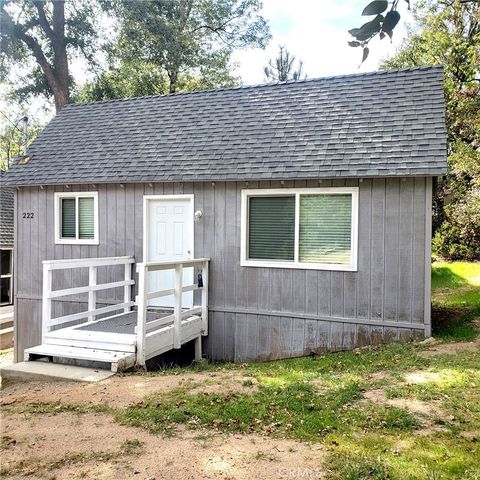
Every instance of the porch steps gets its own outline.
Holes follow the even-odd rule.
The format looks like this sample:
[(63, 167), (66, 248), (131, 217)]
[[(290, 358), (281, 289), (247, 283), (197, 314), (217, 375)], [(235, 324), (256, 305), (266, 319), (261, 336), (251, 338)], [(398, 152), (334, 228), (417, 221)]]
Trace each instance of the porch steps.
[(41, 362), (21, 362), (0, 369), (0, 374), (2, 381), (2, 386), (16, 382), (39, 381), (65, 381), (88, 382), (95, 382), (103, 380), (110, 377), (116, 373), (106, 370), (53, 363)]
[(107, 339), (103, 337), (99, 340), (100, 332), (75, 330), (73, 335), (71, 332), (59, 330), (59, 331), (50, 332), (45, 335), (45, 344), (50, 345), (56, 345), (66, 347), (72, 347), (85, 348), (93, 350), (121, 352), (126, 352), (134, 354), (136, 350), (136, 346), (135, 341), (130, 339), (126, 340), (127, 335), (121, 335), (113, 333), (109, 334)]
[(44, 357), (80, 360), (88, 362), (95, 362), (111, 364), (111, 371), (115, 372), (124, 370), (134, 366), (135, 362), (135, 353), (79, 347), (70, 347), (59, 345), (47, 344), (43, 344), (38, 346), (32, 347), (25, 350), (25, 360), (28, 361)]

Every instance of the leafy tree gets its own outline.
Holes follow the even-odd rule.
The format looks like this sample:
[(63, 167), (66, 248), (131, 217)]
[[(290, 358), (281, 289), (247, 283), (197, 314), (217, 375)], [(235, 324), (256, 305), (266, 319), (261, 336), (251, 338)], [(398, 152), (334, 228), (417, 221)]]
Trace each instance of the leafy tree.
[(42, 128), (38, 122), (33, 121), (29, 121), (27, 125), (26, 139), (23, 128), (23, 122), (24, 116), (14, 119), (6, 113), (0, 111), (0, 117), (4, 120), (3, 127), (0, 131), (0, 170), (7, 170), (15, 158), (22, 155), (25, 147), (27, 145), (38, 135)]
[(193, 79), (199, 84), (218, 86), (218, 79), (230, 85), (236, 81), (229, 75), (229, 60), (234, 49), (253, 47), (264, 47), (270, 36), (268, 27), (264, 19), (259, 14), (261, 5), (259, 0), (154, 0), (147, 2), (132, 2), (128, 0), (112, 0), (111, 9), (120, 18), (119, 37), (112, 47), (112, 57), (120, 60), (122, 69), (127, 65), (141, 65), (148, 70), (156, 69), (156, 75), (160, 77), (164, 74), (165, 78), (161, 84), (166, 84), (169, 94), (182, 88)]
[[(386, 12), (390, 3), (386, 0), (374, 0), (367, 5), (362, 12), (362, 16), (373, 16), (374, 18), (365, 23), (360, 27), (349, 30), (350, 35), (356, 39), (347, 43), (352, 47), (362, 47), (363, 51), (362, 59), (362, 63), (366, 60), (369, 54), (369, 50), (368, 45), (371, 40), (378, 35), (381, 40), (387, 36), (391, 39), (393, 36), (393, 32), (400, 20), (401, 16), (398, 10), (399, 0), (393, 0), (391, 4), (390, 10)], [(410, 9), (410, 0), (405, 0), (405, 1)]]
[[(170, 90), (169, 78), (164, 70), (156, 65), (137, 62), (122, 62), (118, 68), (114, 68), (100, 75), (95, 81), (84, 84), (73, 97), (74, 102), (87, 102), (101, 100), (153, 95), (168, 94)], [(179, 75), (176, 87), (176, 91), (186, 91), (233, 86), (239, 84), (239, 79), (232, 76), (227, 68), (221, 71), (206, 64), (193, 74), (186, 72)]]
[(279, 46), (279, 53), (275, 60), (270, 60), (268, 65), (264, 69), (265, 78), (268, 83), (281, 82), (291, 80), (295, 81), (306, 78), (306, 75), (303, 75), (303, 62), (299, 60), (297, 67), (294, 66), (296, 57), (290, 54), (284, 46)]
[[(15, 90), (20, 99), (30, 95), (53, 95), (57, 112), (68, 102), (72, 81), (69, 70), (69, 59), (71, 55), (82, 54), (91, 62), (93, 58), (93, 48), (96, 37), (93, 22), (96, 4), (89, 0), (70, 0), (68, 3), (62, 0), (0, 0), (0, 32), (2, 76), (6, 76), (14, 68), (27, 64), (31, 67), (23, 78), (23, 84)], [(15, 83), (19, 82), (19, 78), (16, 74)]]
[(480, 259), (480, 216), (474, 213), (479, 204), (480, 192), (480, 4), (458, 0), (453, 0), (447, 3), (431, 0), (420, 4), (414, 10), (414, 17), (418, 26), (417, 30), (411, 32), (398, 52), (390, 59), (383, 63), (382, 68), (398, 68), (436, 64), (444, 65), (449, 174), (444, 178), (439, 180), (434, 194), (434, 246), (441, 255), (447, 258), (457, 258)]
[[(386, 0), (374, 0), (367, 5), (362, 12), (362, 16), (373, 16), (373, 19), (365, 23), (361, 27), (352, 29), (348, 32), (356, 39), (347, 43), (352, 47), (362, 47), (363, 50), (362, 63), (366, 60), (369, 54), (368, 43), (378, 35), (381, 40), (387, 36), (392, 39), (394, 30), (400, 21), (401, 17), (399, 10), (399, 6), (400, 0), (393, 0), (389, 11), (385, 13), (390, 3)], [(439, 4), (446, 8), (450, 8), (457, 0), (440, 0)], [(463, 5), (472, 4), (478, 4), (480, 0), (459, 0)], [(411, 0), (405, 0), (410, 11)], [(418, 3), (422, 5), (422, 0)]]

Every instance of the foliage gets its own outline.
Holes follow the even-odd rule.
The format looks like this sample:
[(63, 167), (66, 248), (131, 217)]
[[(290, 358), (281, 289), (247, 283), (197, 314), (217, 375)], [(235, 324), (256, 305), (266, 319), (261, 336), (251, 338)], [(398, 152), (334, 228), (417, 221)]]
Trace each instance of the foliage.
[[(122, 62), (118, 68), (114, 68), (101, 74), (96, 81), (85, 83), (73, 96), (74, 102), (82, 102), (143, 96), (169, 94), (169, 80), (165, 71), (157, 65), (137, 62)], [(239, 83), (239, 79), (232, 76), (226, 68), (223, 72), (213, 69), (208, 65), (201, 67), (196, 74), (183, 73), (179, 76), (176, 87), (176, 91), (189, 91), (234, 86)]]
[(97, 3), (92, 0), (73, 0), (69, 2), (32, 0), (25, 1), (17, 0), (0, 0), (0, 15), (1, 71), (3, 78), (9, 78), (13, 85), (15, 98), (23, 99), (32, 95), (54, 96), (56, 110), (58, 111), (69, 101), (70, 89), (73, 81), (69, 71), (69, 60), (74, 55), (82, 55), (91, 63), (93, 58), (97, 36), (93, 24)]
[[(373, 16), (374, 18), (365, 23), (360, 27), (349, 30), (349, 34), (356, 39), (347, 43), (352, 47), (362, 47), (363, 51), (362, 58), (362, 63), (366, 60), (369, 54), (369, 50), (368, 45), (371, 40), (378, 35), (381, 40), (387, 36), (391, 39), (393, 36), (393, 32), (400, 20), (401, 16), (398, 10), (399, 0), (393, 0), (390, 10), (385, 13), (390, 3), (386, 0), (374, 0), (367, 5), (362, 12), (362, 16)], [(410, 0), (405, 0), (405, 1), (410, 9)]]
[(296, 59), (297, 58), (289, 53), (285, 46), (279, 46), (279, 53), (275, 60), (270, 60), (268, 65), (264, 69), (265, 78), (268, 83), (283, 82), (291, 80), (296, 81), (305, 79), (307, 77), (303, 73), (303, 61), (299, 61), (296, 68), (294, 64)]
[[(109, 46), (110, 71), (98, 81), (98, 85), (90, 89), (90, 94), (98, 90), (101, 98), (122, 94), (125, 89), (148, 94), (171, 93), (181, 90), (235, 85), (239, 80), (231, 76), (230, 58), (234, 49), (253, 47), (264, 47), (270, 36), (266, 22), (258, 13), (261, 6), (259, 0), (181, 0), (174, 2), (166, 0), (155, 0), (148, 2), (131, 2), (127, 0), (112, 0), (108, 5), (110, 10), (119, 20), (119, 37)], [(132, 86), (127, 86), (125, 80), (130, 78), (129, 71), (139, 70), (133, 77)], [(152, 90), (147, 90), (148, 80), (153, 75)]]
[(437, 253), (441, 256), (448, 259), (457, 260), (461, 259), (470, 260), (480, 259), (480, 194), (475, 191), (469, 191), (465, 197), (459, 199), (455, 202), (445, 206), (445, 219), (437, 231), (433, 239), (433, 246)]
[[(5, 120), (0, 131), (0, 170), (6, 170), (11, 164), (16, 157), (23, 154), (25, 143), (24, 133), (21, 122), (22, 118), (18, 119), (17, 118), (13, 119), (4, 113), (0, 111), (0, 117)], [(27, 129), (27, 145), (33, 141), (40, 132), (42, 127), (39, 123), (30, 120)]]
[(418, 4), (414, 11), (417, 28), (410, 33), (400, 50), (390, 59), (383, 63), (382, 68), (400, 68), (436, 64), (442, 64), (444, 68), (449, 171), (447, 176), (439, 181), (435, 192), (433, 209), (434, 215), (435, 248), (447, 259), (480, 259), (480, 242), (478, 241), (480, 229), (480, 217), (478, 210), (480, 197), (480, 3), (455, 1), (445, 4), (437, 0), (429, 0)]

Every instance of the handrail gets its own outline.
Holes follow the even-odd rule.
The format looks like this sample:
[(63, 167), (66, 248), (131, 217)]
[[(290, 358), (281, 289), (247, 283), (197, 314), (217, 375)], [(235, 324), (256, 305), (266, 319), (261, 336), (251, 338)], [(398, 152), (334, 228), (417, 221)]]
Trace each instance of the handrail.
[[(149, 262), (137, 264), (137, 272), (139, 276), (139, 287), (136, 302), (138, 310), (137, 315), (137, 364), (144, 366), (145, 362), (146, 341), (154, 332), (155, 328), (160, 329), (164, 327), (164, 323), (160, 319), (152, 324), (146, 322), (148, 305), (150, 300), (167, 296), (174, 295), (174, 311), (172, 316), (173, 322), (173, 348), (181, 348), (181, 328), (182, 320), (196, 314), (201, 314), (202, 330), (203, 335), (208, 335), (208, 282), (209, 258), (201, 258), (199, 259), (189, 259), (173, 262)], [(149, 282), (148, 273), (161, 270), (174, 270), (174, 288), (149, 292)], [(201, 265), (203, 286), (197, 284), (183, 285), (183, 269)], [(201, 306), (197, 306), (182, 312), (182, 293), (201, 289)]]
[(186, 268), (202, 264), (209, 261), (209, 258), (202, 258), (198, 259), (191, 259), (178, 262), (166, 261), (168, 262), (153, 262), (143, 263), (149, 270), (151, 272), (153, 271), (173, 269), (180, 263)]
[(84, 268), (92, 266), (110, 266), (126, 264), (131, 264), (135, 262), (134, 258), (130, 256), (120, 256), (116, 257), (85, 258), (77, 259), (68, 259), (46, 260), (43, 261), (44, 269), (46, 265), (51, 270), (78, 268)]
[[(131, 299), (131, 288), (133, 284), (131, 264), (135, 262), (134, 258), (129, 256), (111, 257), (93, 258), (50, 260), (43, 261), (43, 285), (42, 308), (42, 343), (44, 343), (46, 335), (53, 327), (85, 318), (89, 321), (94, 321), (97, 315), (117, 310), (122, 310), (127, 314), (135, 303)], [(53, 270), (74, 269), (76, 268), (89, 268), (88, 286), (75, 287), (53, 291)], [(52, 301), (60, 297), (73, 295), (88, 292), (88, 307), (86, 311), (54, 318), (52, 316)], [(105, 307), (97, 308), (97, 291), (106, 290), (120, 287), (124, 288), (124, 298), (122, 303)], [(97, 268), (104, 266), (116, 266), (124, 264), (124, 280), (120, 281), (97, 284)]]

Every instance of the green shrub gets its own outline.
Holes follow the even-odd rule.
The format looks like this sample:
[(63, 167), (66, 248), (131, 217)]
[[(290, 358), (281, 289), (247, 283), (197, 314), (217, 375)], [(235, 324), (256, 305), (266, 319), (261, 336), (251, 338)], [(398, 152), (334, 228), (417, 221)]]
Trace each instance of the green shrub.
[(449, 260), (480, 260), (480, 192), (474, 190), (470, 192), (461, 200), (450, 204), (445, 207), (446, 218), (436, 233), (433, 240), (433, 249), (442, 257)]

